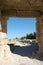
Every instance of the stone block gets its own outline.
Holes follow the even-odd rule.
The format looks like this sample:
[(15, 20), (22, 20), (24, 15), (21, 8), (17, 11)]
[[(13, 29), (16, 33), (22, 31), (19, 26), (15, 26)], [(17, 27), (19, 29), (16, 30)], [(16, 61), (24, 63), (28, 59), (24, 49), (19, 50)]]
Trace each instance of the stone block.
[(2, 32), (0, 32), (0, 38), (7, 38), (7, 34)]
[(3, 58), (4, 56), (4, 46), (2, 45), (0, 45), (0, 58)]
[(7, 36), (6, 33), (0, 32), (0, 44), (7, 44), (8, 42)]
[(10, 56), (11, 53), (10, 48), (8, 45), (4, 45), (4, 56), (6, 57)]

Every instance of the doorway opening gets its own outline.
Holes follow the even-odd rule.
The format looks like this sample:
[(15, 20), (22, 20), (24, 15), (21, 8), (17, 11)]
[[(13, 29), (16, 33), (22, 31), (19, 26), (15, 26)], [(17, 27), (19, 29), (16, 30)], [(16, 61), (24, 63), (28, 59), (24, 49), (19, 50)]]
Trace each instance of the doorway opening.
[(36, 18), (9, 18), (8, 22), (8, 26), (7, 27), (8, 31), (7, 34), (8, 32), (8, 37), (10, 45), (11, 52), (15, 54), (20, 54), (18, 55), (26, 56), (30, 57), (34, 51), (35, 55), (37, 53), (36, 50), (37, 52), (39, 48), (37, 44), (36, 43)]

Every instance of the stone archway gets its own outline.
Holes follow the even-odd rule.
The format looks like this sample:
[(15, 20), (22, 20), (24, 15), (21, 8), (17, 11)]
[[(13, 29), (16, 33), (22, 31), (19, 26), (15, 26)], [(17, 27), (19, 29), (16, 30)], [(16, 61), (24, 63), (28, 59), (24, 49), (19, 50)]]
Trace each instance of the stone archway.
[[(10, 1), (12, 0), (7, 1), (9, 0), (0, 0), (0, 18), (2, 29), (0, 30), (1, 32), (0, 33), (1, 39), (0, 37), (1, 42), (0, 43), (0, 47), (2, 47), (2, 45), (6, 44), (7, 46), (7, 41), (5, 44), (4, 39), (6, 41), (7, 38), (6, 33), (6, 27), (7, 25), (5, 21), (7, 20), (7, 17), (36, 17), (37, 19), (36, 27), (37, 31), (37, 37), (36, 37), (39, 43), (39, 53), (43, 55), (43, 1), (41, 0), (16, 0), (18, 1), (14, 0)], [(0, 49), (4, 51), (3, 52), (5, 51), (2, 49)], [(0, 52), (1, 54), (1, 50)], [(3, 44), (3, 42), (4, 42), (4, 43)]]

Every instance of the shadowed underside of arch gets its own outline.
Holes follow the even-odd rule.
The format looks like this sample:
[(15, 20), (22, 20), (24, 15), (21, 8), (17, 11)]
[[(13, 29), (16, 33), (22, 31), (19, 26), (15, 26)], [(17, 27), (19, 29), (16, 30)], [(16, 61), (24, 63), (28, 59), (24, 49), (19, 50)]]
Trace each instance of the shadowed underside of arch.
[(3, 16), (9, 16), (22, 17), (38, 17), (42, 15), (43, 11), (43, 0), (0, 0), (0, 9)]

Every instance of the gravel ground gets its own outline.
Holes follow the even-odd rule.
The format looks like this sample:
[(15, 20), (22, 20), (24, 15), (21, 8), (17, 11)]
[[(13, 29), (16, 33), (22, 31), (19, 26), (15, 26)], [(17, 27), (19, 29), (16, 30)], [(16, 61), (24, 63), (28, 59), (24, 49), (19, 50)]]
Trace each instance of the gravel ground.
[(2, 61), (2, 59), (0, 59), (0, 65), (43, 65), (43, 61), (42, 61), (35, 59), (31, 59), (27, 57), (23, 57), (19, 55), (15, 54), (10, 54), (10, 56), (4, 57)]

